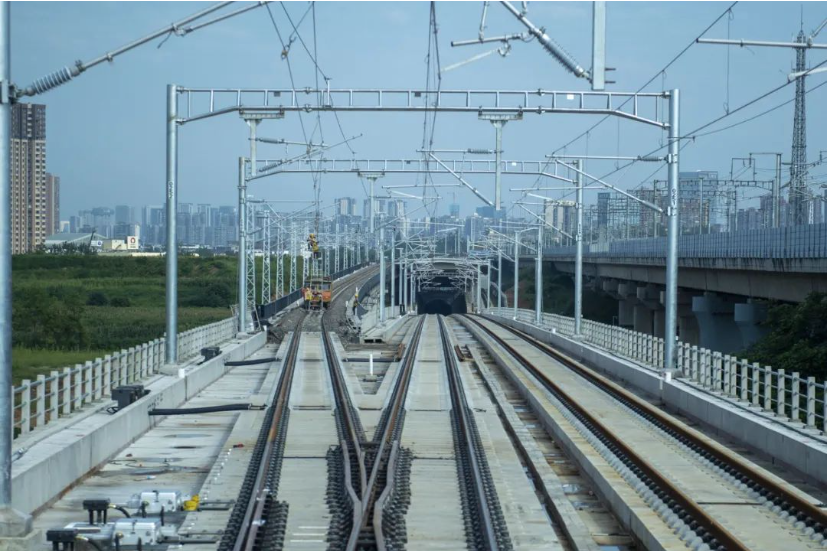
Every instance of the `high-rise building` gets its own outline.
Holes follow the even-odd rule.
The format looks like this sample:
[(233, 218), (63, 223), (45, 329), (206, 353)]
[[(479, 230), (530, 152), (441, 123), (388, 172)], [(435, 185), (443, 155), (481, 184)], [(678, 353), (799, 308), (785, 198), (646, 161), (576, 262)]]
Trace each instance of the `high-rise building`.
[(131, 217), (131, 210), (129, 206), (125, 205), (115, 205), (115, 224), (127, 224), (132, 222)]
[(455, 218), (459, 218), (460, 212), (460, 205), (457, 203), (451, 203), (449, 206), (449, 213), (450, 217)]
[(54, 232), (47, 228), (46, 209), (46, 105), (17, 103), (12, 106), (11, 153), (11, 226), (12, 254), (19, 254), (33, 250), (45, 241), (46, 236)]
[(598, 192), (597, 197), (597, 228), (606, 228), (608, 225), (608, 211), (609, 201), (611, 194), (610, 192)]
[(342, 215), (355, 216), (356, 212), (356, 199), (351, 197), (344, 197), (340, 198), (335, 198), (335, 214)]
[(46, 172), (45, 195), (46, 227), (47, 235), (60, 232), (60, 178)]
[[(574, 233), (574, 224), (576, 212), (575, 207), (575, 202), (568, 200), (546, 200), (544, 208), (544, 216), (546, 224), (548, 224), (571, 235)], [(550, 239), (560, 242), (566, 241), (563, 235), (553, 230), (553, 235)]]

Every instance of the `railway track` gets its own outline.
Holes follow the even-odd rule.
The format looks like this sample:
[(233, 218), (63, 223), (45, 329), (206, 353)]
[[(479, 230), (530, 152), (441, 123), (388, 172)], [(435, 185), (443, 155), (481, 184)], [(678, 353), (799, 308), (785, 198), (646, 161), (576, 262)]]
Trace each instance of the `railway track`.
[(460, 375), (456, 353), (452, 345), (447, 326), (443, 316), (438, 316), (438, 320), (449, 384), (452, 407), (451, 412), (460, 483), (466, 527), (466, 535), (470, 549), (503, 550), (512, 548), (507, 527), (504, 520), (477, 426), (467, 400)]
[(351, 401), (324, 317), (322, 323), (323, 341), (333, 384), (340, 441), (339, 452), (341, 456), (341, 485), (336, 494), (337, 503), (329, 534), (330, 548), (347, 550), (366, 549), (386, 549), (386, 544), (382, 528), (383, 520), (383, 507), (376, 507), (377, 499), (385, 503), (393, 486), (396, 462), (399, 452), (399, 439), (404, 421), (404, 403), (416, 354), (417, 345), (421, 334), (424, 316), (418, 323), (401, 362), (399, 372), (386, 407), (371, 441), (367, 441), (357, 413)]
[(281, 547), (287, 513), (287, 504), (277, 501), (278, 486), (289, 417), (289, 398), (305, 314), (298, 323), (293, 333), (284, 362), (284, 366), (274, 393), (274, 398), (266, 414), (253, 456), (237, 501), (245, 506), (234, 508), (219, 546), (219, 551), (259, 551)]
[[(466, 316), (472, 326), (500, 347), (539, 382), (554, 399), (553, 403), (623, 478), (666, 525), (673, 535), (693, 549), (735, 550), (758, 549), (811, 549), (824, 543), (827, 526), (827, 514), (816, 504), (787, 484), (707, 438), (612, 382), (547, 345), (502, 323)], [(568, 375), (542, 366), (560, 365), (574, 373)], [(669, 456), (669, 463), (658, 460)], [(720, 496), (732, 496), (728, 502)], [(722, 516), (728, 517), (725, 523), (719, 520)]]
[[(302, 312), (294, 330), (284, 361), (284, 367), (280, 376), (270, 405), (267, 410), (251, 461), (242, 484), (237, 503), (242, 505), (234, 507), (218, 548), (219, 551), (261, 551), (282, 548), (288, 510), (288, 504), (277, 500), (283, 456), (290, 414), (289, 401), (303, 327), (306, 321), (319, 315)], [(340, 300), (356, 284), (360, 284), (373, 274), (358, 278), (348, 278), (332, 298), (332, 302)]]

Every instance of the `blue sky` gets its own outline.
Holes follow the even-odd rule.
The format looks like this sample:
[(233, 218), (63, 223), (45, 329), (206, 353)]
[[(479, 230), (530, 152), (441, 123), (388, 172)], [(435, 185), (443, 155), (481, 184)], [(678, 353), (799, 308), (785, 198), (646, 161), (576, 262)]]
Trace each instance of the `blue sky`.
[[(262, 8), (181, 38), (172, 36), (160, 49), (156, 41), (86, 73), (70, 83), (33, 100), (47, 106), (47, 168), (62, 179), (62, 219), (92, 206), (161, 204), (164, 194), (165, 87), (169, 82), (192, 87), (290, 87), (290, 82), (280, 44), (266, 10)], [(425, 84), (429, 13), (428, 2), (319, 2), (316, 7), (318, 62), (336, 88), (422, 88)], [(12, 6), (12, 77), (21, 86), (78, 59), (89, 59), (209, 5), (197, 2), (15, 2)], [(608, 6), (608, 65), (617, 68), (610, 90), (633, 91), (640, 87), (728, 7), (724, 2), (610, 2)], [(238, 156), (248, 154), (247, 126), (234, 114), (187, 126), (181, 128), (180, 202), (235, 203)], [(444, 74), (443, 89), (587, 89), (587, 83), (566, 73), (537, 43), (515, 43), (509, 57), (494, 55)], [(696, 44), (646, 90), (682, 89), (682, 131), (687, 132), (725, 113), (727, 80), (725, 47)], [(781, 151), (789, 159), (793, 107), (792, 103), (766, 116), (724, 132), (697, 139), (683, 151), (680, 170), (715, 170), (729, 174), (731, 157), (742, 157), (753, 151)], [(415, 114), (345, 114), (339, 115), (346, 135), (364, 134), (352, 144), (359, 158), (411, 158), (421, 144), (423, 118)], [(785, 82), (795, 55), (789, 50), (771, 48), (731, 48), (728, 103), (732, 109)], [(538, 160), (599, 120), (594, 116), (534, 115), (505, 126), (504, 158)], [(728, 30), (732, 38), (789, 41), (798, 33), (802, 4), (795, 2), (741, 2), (733, 8)], [(589, 2), (530, 2), (528, 17), (562, 44), (586, 67), (590, 66), (591, 6)], [(638, 155), (656, 148), (663, 138), (661, 131), (612, 118), (566, 150), (571, 153)], [(437, 2), (439, 53), (443, 67), (490, 49), (487, 45), (452, 49), (449, 41), (476, 37), (483, 2)], [(440, 114), (436, 121), (435, 148), (493, 148), (494, 129), (471, 114)], [(256, 182), (250, 193), (266, 199), (308, 199), (313, 196), (310, 176), (281, 176)], [(807, 96), (809, 158), (827, 149), (827, 85)], [(322, 197), (328, 205), (335, 196), (364, 196), (359, 179), (350, 174), (322, 178)], [(296, 87), (313, 86), (315, 74), (311, 61), (297, 41), (289, 53)], [(290, 114), (285, 120), (261, 123), (259, 135), (302, 141), (298, 117)], [(520, 24), (501, 6), (493, 2), (488, 13), (488, 35), (522, 32)], [(736, 122), (793, 98), (793, 85), (722, 121), (717, 127)], [(827, 2), (808, 2), (803, 5), (805, 33), (816, 27), (827, 15)], [(634, 167), (612, 177), (623, 188), (635, 187), (655, 169), (647, 165)], [(327, 144), (340, 138), (333, 115), (324, 114), (321, 123)], [(292, 30), (280, 3), (273, 3), (270, 8), (284, 37)], [(464, 214), (480, 204), (469, 191), (456, 189)], [(285, 146), (259, 146), (260, 156), (285, 157)], [(295, 22), (307, 8), (307, 2), (284, 3)], [(309, 46), (313, 41), (313, 27), (309, 16), (298, 30)], [(479, 177), (471, 182), (493, 197), (493, 178)], [(726, 16), (706, 36), (727, 37)], [(827, 51), (811, 51), (808, 58), (812, 65), (827, 59)], [(330, 151), (328, 157), (350, 158), (350, 151), (343, 146)], [(511, 176), (505, 187), (523, 186), (534, 181)], [(601, 175), (614, 167), (593, 163), (588, 169)], [(451, 189), (444, 189), (440, 212), (447, 212)], [(409, 177), (388, 177), (383, 184), (411, 183)], [(808, 78), (808, 88), (825, 81), (827, 73)], [(814, 177), (827, 173), (826, 165), (812, 169)], [(312, 128), (315, 119), (305, 114), (305, 124)], [(827, 42), (827, 30), (818, 39)]]

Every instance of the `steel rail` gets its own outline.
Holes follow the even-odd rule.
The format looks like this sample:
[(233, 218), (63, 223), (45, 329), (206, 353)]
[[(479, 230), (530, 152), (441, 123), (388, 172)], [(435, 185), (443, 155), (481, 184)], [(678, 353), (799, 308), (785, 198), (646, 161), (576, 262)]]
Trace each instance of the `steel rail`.
[(256, 548), (256, 536), (266, 522), (264, 511), (267, 496), (273, 489), (268, 487), (267, 480), (267, 475), (278, 453), (276, 442), (281, 427), (282, 420), (289, 414), (288, 405), (298, 351), (302, 325), (306, 316), (306, 313), (298, 323), (292, 337), (284, 363), (275, 394), (275, 400), (271, 406), (272, 412), (272, 417), (262, 459), (257, 466), (257, 472), (253, 489), (247, 501), (244, 518), (240, 528), (244, 533), (237, 536), (233, 546), (233, 551), (251, 551)]
[[(672, 482), (646, 459), (617, 436), (599, 419), (567, 393), (549, 377), (536, 367), (515, 348), (474, 317), (465, 316), (505, 350), (568, 408), (592, 427), (610, 442), (680, 507), (685, 511), (722, 546), (729, 551), (748, 551), (749, 547), (734, 535), (680, 488)], [(641, 400), (588, 369), (577, 362), (524, 334), (496, 321), (486, 320), (505, 329), (583, 376), (611, 395), (618, 396), (617, 391), (621, 391), (635, 402), (643, 404)], [(695, 437), (697, 443), (706, 447), (706, 442)], [(708, 542), (711, 548), (716, 548), (713, 542)], [(672, 428), (679, 429), (675, 424), (671, 423)], [(687, 431), (681, 430), (685, 435), (690, 436)], [(647, 404), (647, 410), (654, 409)]]
[[(332, 328), (328, 327), (328, 314), (333, 308), (333, 301), (341, 297), (348, 285), (339, 290), (332, 298), (330, 308), (322, 314), (321, 328), (323, 347), (331, 379), (337, 414), (341, 421), (340, 446), (342, 450), (345, 477), (344, 486), (353, 507), (353, 516), (347, 549), (351, 549), (350, 541), (354, 539), (352, 534), (362, 525), (363, 509), (363, 493), (367, 483), (366, 479), (365, 454), (361, 444), (365, 439), (363, 428), (350, 398), (341, 368), (330, 335)], [(363, 282), (372, 277), (372, 273), (359, 281)]]
[(751, 464), (722, 446), (708, 440), (700, 433), (678, 422), (672, 417), (622, 387), (598, 374), (593, 370), (525, 333), (493, 320), (489, 320), (532, 344), (536, 348), (564, 364), (630, 407), (653, 419), (670, 432), (678, 434), (684, 440), (699, 448), (719, 461), (724, 462), (741, 476), (747, 478), (769, 490), (774, 494), (773, 498), (782, 500), (810, 518), (814, 525), (821, 525), (823, 530), (827, 530), (827, 511), (786, 487), (781, 485)]
[(461, 440), (460, 446), (466, 448), (468, 455), (468, 460), (471, 466), (471, 481), (465, 483), (473, 488), (475, 499), (476, 511), (468, 511), (476, 515), (480, 522), (482, 540), (486, 549), (495, 551), (500, 549), (498, 534), (492, 518), (492, 508), (497, 506), (489, 502), (483, 481), (484, 475), (480, 461), (480, 455), (485, 453), (483, 449), (478, 449), (477, 442), (474, 436), (473, 417), (471, 416), (461, 379), (454, 349), (451, 347), (448, 332), (443, 317), (439, 315), (438, 319), (451, 396), (452, 410), (456, 418)]
[(420, 338), (426, 316), (421, 316), (403, 356), (391, 397), (374, 435), (372, 446), (376, 451), (365, 458), (370, 464), (370, 476), (362, 496), (362, 516), (358, 529), (355, 524), (347, 550), (376, 548), (382, 550), (379, 545), (384, 538), (378, 538), (374, 532), (375, 522), (374, 518), (376, 501), (381, 496), (383, 488), (388, 485), (388, 475), (393, 485), (393, 472), (388, 470), (389, 454), (401, 435), (404, 408)]

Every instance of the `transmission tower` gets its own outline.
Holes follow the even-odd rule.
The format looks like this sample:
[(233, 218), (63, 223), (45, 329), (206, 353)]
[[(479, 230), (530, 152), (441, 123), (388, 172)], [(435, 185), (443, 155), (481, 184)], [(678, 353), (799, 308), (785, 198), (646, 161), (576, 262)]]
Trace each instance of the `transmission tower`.
[[(790, 172), (791, 178), (789, 195), (793, 219), (791, 224), (798, 225), (808, 224), (810, 220), (807, 196), (807, 162), (806, 139), (805, 84), (806, 76), (801, 75), (796, 81), (794, 122), (793, 131), (791, 165)], [(796, 53), (796, 61), (795, 70), (797, 74), (806, 71), (806, 48), (797, 48)], [(796, 42), (803, 44), (808, 40), (802, 29), (798, 34)]]
[(791, 213), (790, 224), (801, 225), (810, 223), (807, 177), (806, 130), (805, 97), (805, 85), (806, 75), (810, 72), (822, 72), (826, 69), (815, 69), (809, 72), (806, 67), (806, 51), (813, 48), (824, 49), (827, 45), (814, 43), (814, 40), (827, 24), (827, 19), (809, 36), (804, 33), (802, 17), (802, 26), (795, 42), (768, 42), (748, 40), (696, 39), (698, 43), (725, 45), (791, 48), (796, 52), (795, 71), (788, 76), (790, 80), (796, 79), (794, 122), (792, 145), (791, 176), (789, 194)]

